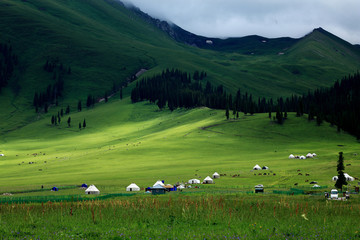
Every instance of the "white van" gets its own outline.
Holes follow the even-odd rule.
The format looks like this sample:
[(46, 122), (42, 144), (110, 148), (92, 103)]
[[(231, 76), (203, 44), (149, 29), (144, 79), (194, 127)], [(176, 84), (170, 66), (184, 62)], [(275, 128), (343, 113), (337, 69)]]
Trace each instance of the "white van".
[(330, 198), (333, 199), (337, 199), (338, 197), (338, 190), (334, 189), (332, 189), (330, 194)]

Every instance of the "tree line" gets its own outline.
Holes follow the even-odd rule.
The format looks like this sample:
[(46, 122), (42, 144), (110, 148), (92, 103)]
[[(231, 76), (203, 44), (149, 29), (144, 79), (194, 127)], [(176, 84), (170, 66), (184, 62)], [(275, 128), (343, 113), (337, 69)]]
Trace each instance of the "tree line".
[(231, 113), (235, 119), (239, 117), (239, 111), (245, 114), (264, 113), (269, 113), (269, 118), (272, 117), (271, 113), (276, 111), (276, 115), (272, 118), (281, 125), (287, 117), (287, 112), (295, 112), (298, 117), (308, 114), (308, 120), (315, 120), (319, 126), (324, 120), (338, 127), (339, 132), (342, 129), (360, 138), (360, 108), (356, 107), (360, 105), (360, 73), (345, 77), (329, 88), (317, 89), (301, 96), (295, 95), (286, 98), (280, 97), (276, 99), (260, 97), (261, 98), (255, 98), (247, 92), (243, 93), (238, 89), (235, 96), (227, 93), (222, 85), (214, 86), (208, 81), (205, 84), (203, 80), (207, 75), (206, 73), (202, 74), (203, 78), (195, 77), (201, 75), (198, 70), (192, 75), (178, 69), (166, 69), (160, 74), (144, 78), (138, 82), (131, 92), (131, 99), (133, 103), (147, 100), (156, 104), (161, 110), (167, 107), (172, 111), (177, 108), (191, 108), (204, 106), (215, 109), (225, 109), (225, 115), (229, 120)]
[(15, 68), (18, 64), (18, 57), (13, 52), (12, 46), (9, 44), (4, 43), (0, 43), (0, 92), (3, 87), (7, 86), (8, 83), (14, 72)]

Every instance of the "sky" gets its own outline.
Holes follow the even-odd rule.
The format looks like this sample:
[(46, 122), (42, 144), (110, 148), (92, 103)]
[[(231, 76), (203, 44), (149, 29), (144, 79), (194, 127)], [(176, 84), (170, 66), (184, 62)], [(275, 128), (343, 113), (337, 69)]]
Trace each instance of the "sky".
[(134, 5), (150, 16), (171, 22), (192, 33), (208, 37), (217, 37), (221, 38), (234, 37), (240, 37), (250, 35), (258, 35), (269, 38), (284, 37), (290, 37), (299, 38), (309, 33), (315, 28), (321, 27), (334, 34), (353, 44), (360, 44), (360, 0), (125, 0), (123, 1)]

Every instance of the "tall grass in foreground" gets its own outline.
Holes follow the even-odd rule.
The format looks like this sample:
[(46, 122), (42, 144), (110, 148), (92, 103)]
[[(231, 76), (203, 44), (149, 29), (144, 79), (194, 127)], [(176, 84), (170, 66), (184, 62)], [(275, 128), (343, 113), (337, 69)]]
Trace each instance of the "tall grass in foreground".
[(360, 230), (358, 222), (360, 211), (360, 203), (356, 201), (341, 202), (337, 201), (328, 201), (306, 197), (252, 196), (210, 196), (179, 196), (175, 198), (168, 196), (155, 197), (151, 196), (129, 197), (125, 199), (115, 199), (103, 201), (30, 204), (6, 204), (0, 205), (0, 234), (3, 239), (117, 239), (319, 239), (353, 239), (360, 238)]

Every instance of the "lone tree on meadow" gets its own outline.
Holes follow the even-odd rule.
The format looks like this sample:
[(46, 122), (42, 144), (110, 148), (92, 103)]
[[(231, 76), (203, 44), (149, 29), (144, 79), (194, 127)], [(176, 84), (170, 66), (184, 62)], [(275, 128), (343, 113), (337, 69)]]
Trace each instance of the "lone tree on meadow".
[(337, 166), (338, 176), (338, 178), (335, 184), (335, 187), (342, 190), (343, 185), (347, 185), (346, 179), (344, 175), (344, 169), (345, 171), (344, 162), (343, 152), (339, 152), (339, 158)]

